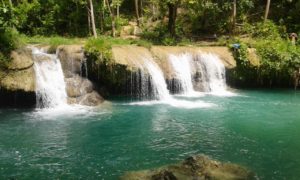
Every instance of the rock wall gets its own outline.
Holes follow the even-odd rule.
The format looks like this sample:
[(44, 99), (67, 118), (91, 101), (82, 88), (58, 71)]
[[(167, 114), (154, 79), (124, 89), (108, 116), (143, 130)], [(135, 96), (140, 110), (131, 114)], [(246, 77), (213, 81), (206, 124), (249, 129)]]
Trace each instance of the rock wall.
[[(108, 95), (130, 95), (135, 94), (136, 84), (135, 84), (139, 77), (135, 77), (138, 73), (138, 71), (143, 69), (143, 64), (146, 59), (152, 59), (157, 63), (163, 72), (169, 88), (173, 93), (176, 93), (176, 88), (172, 88), (178, 81), (175, 76), (174, 70), (168, 59), (170, 54), (178, 55), (185, 53), (191, 54), (193, 57), (200, 53), (210, 53), (217, 54), (220, 58), (227, 69), (231, 69), (236, 67), (236, 63), (231, 53), (227, 47), (185, 47), (153, 46), (149, 49), (144, 47), (130, 45), (112, 46), (112, 59), (108, 61), (102, 61), (94, 57), (87, 57), (88, 63), (89, 79), (92, 79), (100, 88), (101, 94)], [(193, 73), (195, 77), (197, 72), (194, 69)]]
[(0, 69), (0, 107), (14, 106), (31, 107), (35, 105), (35, 75), (33, 67), (33, 60), (31, 55), (31, 51), (29, 48), (21, 49), (11, 52), (11, 61), (6, 68)]
[[(176, 47), (152, 46), (149, 50), (148, 48), (131, 45), (123, 46), (114, 46), (112, 49), (112, 58), (109, 62), (97, 60), (97, 57), (84, 57), (84, 50), (82, 45), (64, 45), (57, 48), (57, 54), (61, 62), (67, 86), (67, 93), (69, 97), (69, 103), (77, 103), (85, 105), (97, 105), (103, 102), (103, 98), (96, 92), (100, 92), (103, 96), (116, 95), (130, 95), (135, 94), (136, 86), (139, 77), (132, 77), (139, 73), (143, 66), (145, 59), (150, 58), (154, 60), (161, 68), (167, 81), (169, 86), (177, 82), (174, 77), (174, 73), (168, 59), (168, 54), (180, 54), (184, 53), (195, 54), (201, 52), (207, 52), (217, 54), (221, 59), (228, 70), (234, 68), (236, 64), (229, 50), (225, 47)], [(34, 62), (32, 56), (31, 48), (24, 48), (12, 52), (11, 55), (12, 60), (5, 69), (0, 69), (0, 106), (35, 106), (35, 75), (33, 67)], [(92, 80), (96, 84), (94, 86), (88, 79)]]

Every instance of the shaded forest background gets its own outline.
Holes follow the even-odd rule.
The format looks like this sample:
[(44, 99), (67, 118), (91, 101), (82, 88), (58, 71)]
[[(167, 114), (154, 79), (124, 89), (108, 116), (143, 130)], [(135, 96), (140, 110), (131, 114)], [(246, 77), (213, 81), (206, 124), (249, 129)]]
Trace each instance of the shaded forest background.
[(93, 34), (92, 25), (94, 21), (97, 34), (112, 34), (112, 26), (115, 26), (116, 36), (118, 35), (121, 26), (127, 25), (129, 21), (137, 21), (139, 26), (146, 32), (154, 29), (149, 28), (155, 26), (156, 30), (165, 31), (174, 35), (188, 37), (196, 37), (205, 34), (225, 34), (232, 33), (235, 28), (236, 33), (241, 33), (248, 28), (249, 24), (260, 22), (264, 19), (267, 8), (268, 1), (270, 1), (269, 11), (267, 17), (277, 25), (281, 27), (284, 32), (300, 32), (300, 1), (296, 0), (210, 0), (166, 0), (162, 1), (158, 0), (0, 0), (0, 27), (15, 27), (18, 31), (27, 35), (51, 35), (72, 36), (85, 37)]

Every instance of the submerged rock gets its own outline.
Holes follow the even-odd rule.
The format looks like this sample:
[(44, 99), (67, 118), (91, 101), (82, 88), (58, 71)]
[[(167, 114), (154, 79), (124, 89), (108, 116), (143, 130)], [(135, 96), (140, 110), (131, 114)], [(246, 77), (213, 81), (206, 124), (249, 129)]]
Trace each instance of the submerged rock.
[(251, 180), (257, 179), (254, 173), (244, 167), (234, 164), (224, 163), (209, 159), (207, 156), (201, 155), (196, 155), (198, 156), (193, 156), (186, 159), (182, 162), (178, 164), (175, 164), (163, 167), (157, 169), (140, 171), (132, 172), (128, 172), (120, 179), (127, 180), (186, 180), (190, 179), (201, 180), (207, 180), (211, 179), (218, 180)]

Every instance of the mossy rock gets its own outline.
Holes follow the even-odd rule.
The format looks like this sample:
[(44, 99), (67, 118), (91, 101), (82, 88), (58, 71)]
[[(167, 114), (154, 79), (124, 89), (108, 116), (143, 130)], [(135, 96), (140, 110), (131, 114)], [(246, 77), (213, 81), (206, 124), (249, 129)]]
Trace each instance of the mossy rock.
[(32, 56), (32, 52), (30, 48), (23, 48), (11, 52), (11, 60), (8, 65), (4, 70), (4, 68), (0, 69), (0, 85), (1, 89), (2, 89), (13, 92), (15, 91), (30, 92), (35, 92), (35, 73), (33, 67), (34, 62), (33, 61)]
[(11, 59), (10, 63), (8, 65), (7, 69), (10, 70), (14, 70), (14, 71), (18, 70), (22, 70), (27, 69), (33, 66), (34, 63), (32, 57), (32, 53), (31, 49), (27, 48), (22, 48), (24, 49), (19, 49), (11, 52), (11, 56), (10, 54)]
[(224, 163), (217, 161), (211, 159), (206, 156), (202, 155), (196, 155), (198, 156), (193, 156), (186, 159), (180, 163), (158, 168), (156, 169), (139, 171), (133, 172), (129, 172), (125, 173), (125, 175), (120, 178), (123, 180), (166, 180), (164, 179), (173, 180), (180, 180), (195, 179), (204, 180), (208, 179), (219, 180), (253, 180), (257, 178), (253, 172), (244, 167), (234, 164), (228, 163)]
[(0, 87), (10, 91), (18, 91), (31, 92), (35, 92), (35, 75), (33, 67), (23, 70), (15, 71), (10, 71), (1, 79), (0, 83)]

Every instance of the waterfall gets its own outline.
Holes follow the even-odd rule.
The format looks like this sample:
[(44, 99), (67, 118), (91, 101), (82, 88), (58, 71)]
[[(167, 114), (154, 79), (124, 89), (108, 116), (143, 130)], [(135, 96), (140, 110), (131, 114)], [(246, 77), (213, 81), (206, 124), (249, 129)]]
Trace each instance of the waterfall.
[(169, 55), (169, 60), (174, 70), (175, 75), (179, 82), (178, 87), (177, 87), (182, 94), (186, 95), (190, 95), (195, 93), (192, 82), (192, 75), (191, 68), (191, 64), (193, 60), (193, 56), (190, 54), (184, 53), (186, 54), (176, 55), (172, 55), (174, 54)]
[(226, 92), (226, 91), (225, 68), (218, 56), (210, 53), (199, 53), (196, 58), (196, 63), (197, 73), (200, 74), (201, 79), (201, 83), (203, 90), (207, 92), (218, 93)]
[(144, 63), (144, 66), (148, 73), (149, 73), (153, 96), (154, 96), (154, 99), (165, 100), (170, 99), (169, 89), (168, 91), (167, 86), (166, 81), (165, 81), (163, 73), (159, 67), (154, 61), (146, 59)]
[(67, 105), (66, 85), (64, 80), (64, 76), (60, 62), (56, 55), (48, 54), (43, 52), (37, 48), (33, 48), (32, 51), (34, 62), (34, 67), (36, 78), (36, 96), (37, 108), (50, 108)]

